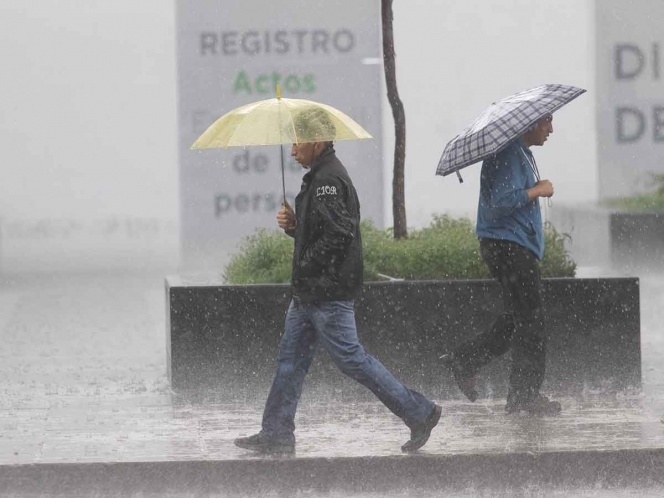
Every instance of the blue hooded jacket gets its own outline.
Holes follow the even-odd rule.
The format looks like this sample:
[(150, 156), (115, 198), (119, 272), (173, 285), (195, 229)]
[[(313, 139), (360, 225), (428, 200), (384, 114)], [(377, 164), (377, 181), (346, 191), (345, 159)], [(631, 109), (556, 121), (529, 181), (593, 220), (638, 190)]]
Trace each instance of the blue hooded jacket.
[(512, 241), (532, 251), (538, 259), (542, 258), (544, 251), (544, 239), (539, 198), (529, 201), (526, 190), (534, 186), (538, 180), (535, 163), (531, 152), (520, 138), (510, 143), (506, 148), (483, 162), (481, 173), (481, 179), (476, 231), (477, 237)]

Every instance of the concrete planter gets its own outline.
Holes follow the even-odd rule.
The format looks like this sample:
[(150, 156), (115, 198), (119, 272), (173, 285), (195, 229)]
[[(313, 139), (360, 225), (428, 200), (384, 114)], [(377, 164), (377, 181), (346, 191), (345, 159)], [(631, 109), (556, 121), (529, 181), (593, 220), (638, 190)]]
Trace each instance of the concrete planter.
[(572, 259), (581, 266), (611, 267), (621, 269), (664, 268), (664, 253), (661, 249), (664, 245), (664, 212), (632, 212), (611, 210), (594, 205), (581, 205), (577, 206), (555, 206), (550, 212), (550, 220), (558, 231), (569, 234), (571, 238), (569, 248)]
[[(232, 397), (266, 393), (272, 379), (277, 351), (289, 298), (289, 287), (285, 285), (228, 286), (215, 282), (198, 282), (171, 276), (166, 281), (168, 372), (174, 390), (210, 389)], [(411, 387), (439, 397), (458, 396), (449, 374), (440, 367), (439, 356), (461, 341), (485, 329), (500, 310), (499, 286), (490, 280), (460, 281), (416, 281), (366, 284), (362, 296), (356, 304), (356, 317), (361, 340), (367, 349), (401, 380)], [(548, 339), (546, 390), (550, 392), (577, 392), (585, 389), (616, 390), (640, 387), (641, 370), (639, 302), (639, 283), (637, 278), (613, 278), (609, 279), (546, 279), (543, 283)], [(305, 392), (349, 396), (368, 396), (365, 391), (336, 370), (321, 350), (308, 376)], [(504, 395), (506, 389), (508, 357), (493, 363), (482, 371), (480, 387), (484, 394)]]

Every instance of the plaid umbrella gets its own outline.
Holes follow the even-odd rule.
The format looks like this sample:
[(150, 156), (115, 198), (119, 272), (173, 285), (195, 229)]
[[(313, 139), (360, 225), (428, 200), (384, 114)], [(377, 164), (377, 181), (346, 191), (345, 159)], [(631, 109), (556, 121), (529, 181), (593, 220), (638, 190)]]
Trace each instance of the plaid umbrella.
[(513, 140), (521, 135), (542, 118), (554, 112), (586, 91), (586, 90), (572, 86), (556, 84), (546, 84), (507, 97), (496, 102), (478, 116), (476, 120), (446, 145), (436, 170), (436, 174), (445, 176), (484, 159), (497, 153), (504, 148)]

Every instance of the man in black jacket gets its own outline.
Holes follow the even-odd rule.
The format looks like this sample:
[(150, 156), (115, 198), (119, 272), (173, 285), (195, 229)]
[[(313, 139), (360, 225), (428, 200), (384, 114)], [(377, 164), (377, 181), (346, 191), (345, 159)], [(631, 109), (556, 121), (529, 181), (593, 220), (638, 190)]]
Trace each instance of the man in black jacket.
[[(264, 453), (293, 453), (295, 448), (294, 419), (304, 380), (319, 342), (326, 349), (335, 364), (342, 372), (371, 390), (386, 407), (403, 420), (411, 430), (411, 438), (401, 447), (404, 452), (415, 451), (424, 445), (441, 416), (441, 408), (419, 393), (403, 386), (381, 363), (366, 352), (358, 339), (354, 314), (354, 300), (362, 287), (363, 271), (359, 199), (345, 167), (336, 157), (332, 142), (320, 141), (293, 145), (291, 154), (308, 172), (304, 175), (301, 190), (295, 200), (295, 213), (287, 203), (277, 214), (278, 226), (295, 239), (292, 272), (292, 298), (287, 314), (284, 333), (281, 340), (277, 370), (264, 410), (261, 431), (256, 435), (235, 439), (236, 446)], [(321, 136), (334, 136), (332, 123), (324, 112), (315, 109), (300, 115), (295, 121), (295, 127), (319, 130)]]

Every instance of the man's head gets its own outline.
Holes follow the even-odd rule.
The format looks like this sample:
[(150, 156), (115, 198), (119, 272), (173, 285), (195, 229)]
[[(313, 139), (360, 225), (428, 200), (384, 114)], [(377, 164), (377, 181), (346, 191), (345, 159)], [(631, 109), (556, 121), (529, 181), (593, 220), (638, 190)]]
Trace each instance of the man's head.
[(303, 110), (296, 115), (293, 121), (293, 125), (299, 143), (293, 143), (291, 154), (302, 166), (306, 168), (310, 167), (314, 159), (331, 143), (334, 138), (336, 133), (336, 129), (328, 114), (324, 110), (317, 107), (311, 107)]
[(527, 146), (537, 145), (540, 146), (544, 144), (550, 134), (553, 133), (552, 116), (551, 114), (539, 120), (527, 131), (521, 136)]
[(293, 120), (293, 125), (298, 142), (321, 142), (334, 140), (336, 133), (336, 129), (330, 117), (326, 111), (319, 107), (311, 106), (303, 109), (296, 114)]
[(307, 143), (292, 144), (291, 155), (301, 166), (307, 169), (310, 168), (315, 158), (319, 156), (331, 142), (305, 142)]

